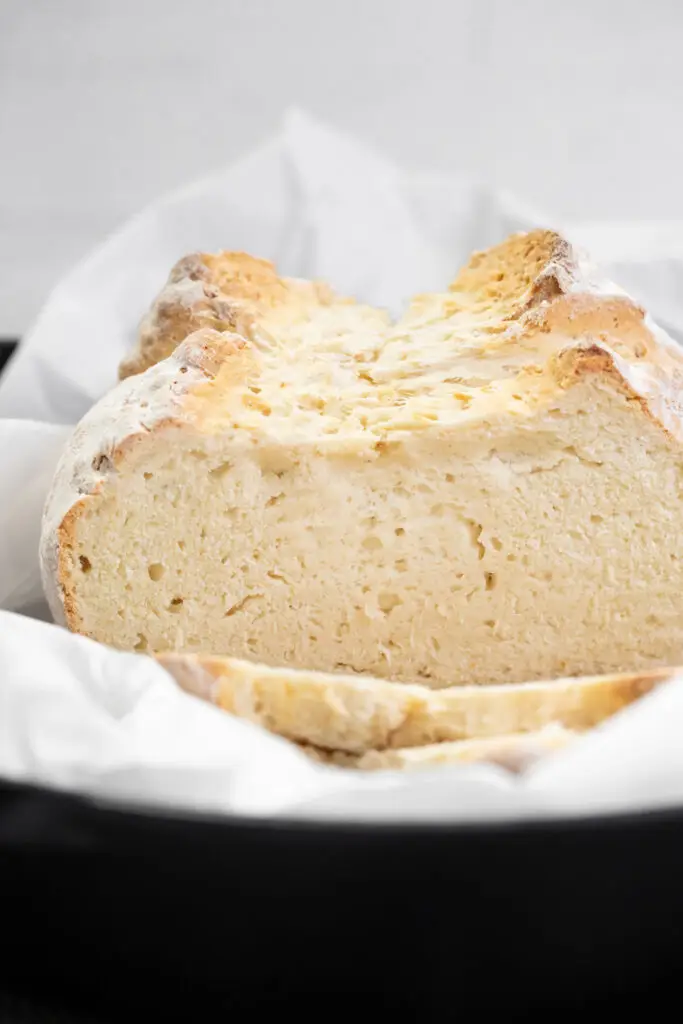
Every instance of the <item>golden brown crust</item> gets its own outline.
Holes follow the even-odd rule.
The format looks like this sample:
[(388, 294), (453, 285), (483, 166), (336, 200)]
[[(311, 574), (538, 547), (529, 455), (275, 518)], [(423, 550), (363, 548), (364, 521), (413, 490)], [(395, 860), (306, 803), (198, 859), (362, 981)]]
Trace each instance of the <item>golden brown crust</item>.
[[(444, 294), (417, 297), (411, 307), (413, 314), (427, 304), (437, 318), (448, 318), (460, 309), (480, 318), (475, 330), (501, 355), (521, 345), (531, 351), (543, 334), (564, 334), (568, 347), (609, 349), (610, 359), (589, 360), (579, 353), (571, 369), (571, 359), (557, 365), (559, 386), (567, 386), (582, 373), (602, 369), (620, 386), (624, 381), (634, 396), (644, 398), (643, 410), (670, 433), (683, 435), (678, 422), (670, 423), (670, 412), (679, 421), (683, 413), (678, 398), (683, 388), (683, 356), (671, 342), (668, 347), (654, 334), (642, 308), (612, 284), (599, 278), (563, 237), (553, 230), (542, 229), (514, 235), (488, 250), (475, 253)], [(120, 377), (136, 374), (168, 356), (190, 333), (206, 327), (255, 344), (289, 320), (305, 319), (316, 309), (333, 304), (349, 305), (350, 300), (336, 297), (325, 284), (281, 278), (271, 262), (242, 253), (226, 251), (214, 254), (194, 253), (178, 261), (141, 327), (137, 348), (121, 365)], [(616, 368), (612, 354), (624, 359), (624, 364)]]
[(332, 302), (333, 296), (327, 285), (314, 282), (302, 282), (281, 278), (271, 262), (244, 253), (227, 251), (214, 254), (194, 253), (179, 260), (173, 268), (165, 285), (140, 327), (136, 349), (121, 363), (119, 370), (120, 379), (139, 373), (170, 355), (183, 340), (202, 327), (249, 338), (254, 322), (279, 308), (324, 305)]
[(476, 295), (479, 301), (493, 307), (507, 307), (506, 319), (513, 320), (542, 303), (549, 302), (567, 291), (576, 273), (576, 259), (570, 244), (556, 232), (544, 229), (539, 229), (528, 233), (514, 235), (494, 247), (474, 253), (450, 286), (449, 291), (455, 295)]
[(78, 633), (83, 633), (82, 622), (79, 612), (73, 581), (72, 563), (74, 556), (76, 529), (78, 520), (89, 497), (85, 497), (72, 506), (58, 527), (58, 567), (57, 571), (58, 585), (62, 595), (63, 613), (66, 627), (72, 631)]
[[(337, 296), (323, 283), (301, 281), (279, 277), (272, 263), (240, 252), (223, 251), (215, 254), (195, 253), (182, 258), (172, 269), (168, 280), (141, 325), (136, 348), (121, 364), (119, 374), (121, 378), (140, 372), (171, 354), (180, 342), (202, 326), (249, 336), (255, 323), (266, 320), (279, 309), (298, 309), (351, 301)], [(514, 236), (492, 249), (475, 253), (448, 289), (455, 300), (465, 296), (476, 306), (502, 310), (504, 323), (513, 321), (542, 303), (562, 294), (571, 280), (574, 267), (572, 249), (556, 232), (540, 230), (527, 234)]]

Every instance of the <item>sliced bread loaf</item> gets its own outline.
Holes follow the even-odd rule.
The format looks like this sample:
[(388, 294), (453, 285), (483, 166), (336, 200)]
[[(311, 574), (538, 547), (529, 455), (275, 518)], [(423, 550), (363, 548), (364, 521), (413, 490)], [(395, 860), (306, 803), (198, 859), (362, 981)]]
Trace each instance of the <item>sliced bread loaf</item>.
[(364, 674), (440, 687), (640, 670), (683, 662), (683, 458), (680, 395), (683, 361), (676, 347), (626, 294), (601, 278), (557, 233), (537, 230), (475, 255), (448, 290), (416, 298), (398, 323), (379, 311), (336, 297), (324, 286), (281, 279), (269, 264), (238, 254), (192, 256), (179, 264), (143, 326), (138, 348), (121, 372), (127, 377), (80, 423), (64, 455), (46, 506), (42, 546), (45, 588), (55, 616), (72, 629), (123, 649), (220, 652), (277, 666)]
[(435, 690), (422, 685), (400, 684), (381, 679), (269, 667), (233, 658), (174, 653), (157, 656), (158, 660), (184, 690), (290, 740), (328, 751), (343, 751), (358, 755), (371, 751), (415, 747), (463, 740), (495, 739), (512, 734), (533, 733), (553, 725), (579, 733), (590, 729), (676, 675), (676, 669), (659, 669), (640, 674), (629, 673), (516, 684), (482, 686), (462, 685)]

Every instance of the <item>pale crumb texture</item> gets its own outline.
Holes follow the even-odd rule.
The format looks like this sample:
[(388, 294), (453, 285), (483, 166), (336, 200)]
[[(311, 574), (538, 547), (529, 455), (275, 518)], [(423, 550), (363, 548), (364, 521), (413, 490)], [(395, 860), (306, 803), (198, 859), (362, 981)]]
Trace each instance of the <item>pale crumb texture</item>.
[(123, 383), (85, 417), (60, 466), (46, 510), (42, 547), (45, 585), (54, 613), (71, 628), (119, 648), (146, 651), (206, 651), (283, 667), (371, 675), (435, 688), (643, 670), (683, 662), (683, 456), (679, 398), (683, 364), (676, 346), (615, 286), (606, 281), (553, 232), (536, 231), (474, 256), (447, 292), (417, 297), (397, 324), (380, 311), (338, 298), (322, 285), (280, 279), (270, 264), (239, 254), (197, 255), (180, 262), (146, 321)]
[(549, 727), (579, 732), (586, 732), (676, 675), (676, 670), (659, 669), (640, 674), (629, 673), (501, 685), (461, 685), (434, 690), (426, 686), (392, 682), (383, 679), (270, 667), (239, 659), (189, 654), (173, 653), (156, 655), (158, 660), (182, 689), (292, 741), (323, 750), (359, 754), (466, 740), (497, 739), (505, 735), (534, 733)]
[(543, 758), (568, 746), (577, 736), (576, 732), (557, 726), (549, 726), (536, 732), (512, 734), (483, 739), (454, 741), (394, 750), (370, 751), (360, 756), (341, 751), (329, 751), (301, 744), (301, 749), (315, 761), (336, 767), (356, 769), (362, 771), (410, 771), (432, 769), (453, 764), (487, 763), (499, 766), (514, 774), (520, 774)]

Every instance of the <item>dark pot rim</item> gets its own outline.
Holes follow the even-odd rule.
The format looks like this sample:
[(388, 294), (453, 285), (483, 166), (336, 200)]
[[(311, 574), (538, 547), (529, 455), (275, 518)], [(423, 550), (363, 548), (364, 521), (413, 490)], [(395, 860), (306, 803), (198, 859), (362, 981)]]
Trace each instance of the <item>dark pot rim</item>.
[[(140, 803), (60, 789), (46, 785), (14, 780), (0, 776), (0, 813), (4, 805), (22, 800), (52, 805), (53, 811), (60, 808), (103, 820), (137, 822), (155, 820), (170, 826), (189, 825), (204, 829), (270, 834), (295, 833), (298, 837), (329, 835), (329, 837), (368, 835), (387, 837), (455, 838), (475, 835), (501, 838), (561, 833), (572, 834), (589, 832), (600, 835), (613, 831), (628, 831), (679, 825), (683, 828), (683, 804), (672, 804), (650, 809), (573, 814), (546, 815), (542, 817), (504, 818), (483, 821), (391, 820), (377, 822), (339, 818), (306, 819), (288, 815), (268, 816), (233, 814), (169, 805)], [(47, 823), (44, 837), (48, 837)]]

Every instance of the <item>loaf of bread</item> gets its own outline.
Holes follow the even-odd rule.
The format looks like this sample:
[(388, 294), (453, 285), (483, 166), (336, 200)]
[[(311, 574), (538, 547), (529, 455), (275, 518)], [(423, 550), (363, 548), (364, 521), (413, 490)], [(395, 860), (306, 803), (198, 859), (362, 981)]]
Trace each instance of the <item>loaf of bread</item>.
[[(649, 669), (683, 662), (683, 457), (680, 393), (683, 360), (677, 347), (626, 294), (603, 278), (556, 233), (536, 230), (474, 256), (446, 291), (415, 297), (400, 320), (333, 294), (325, 285), (279, 278), (271, 264), (240, 254), (197, 255), (181, 260), (142, 326), (138, 348), (121, 370), (125, 379), (81, 421), (61, 461), (45, 511), (42, 552), (45, 588), (55, 617), (76, 631), (123, 649), (217, 653), (281, 668), (370, 675), (437, 689), (467, 684), (499, 684)], [(432, 741), (437, 726), (424, 724), (419, 742)], [(371, 749), (369, 738), (349, 749)]]
[(434, 690), (422, 685), (401, 684), (382, 679), (270, 667), (232, 658), (172, 653), (155, 656), (183, 690), (297, 743), (323, 750), (359, 755), (372, 752), (473, 740), (491, 740), (516, 734), (533, 734), (555, 725), (575, 733), (588, 731), (677, 674), (677, 669), (658, 669), (639, 674), (631, 673), (485, 686), (463, 685)]

